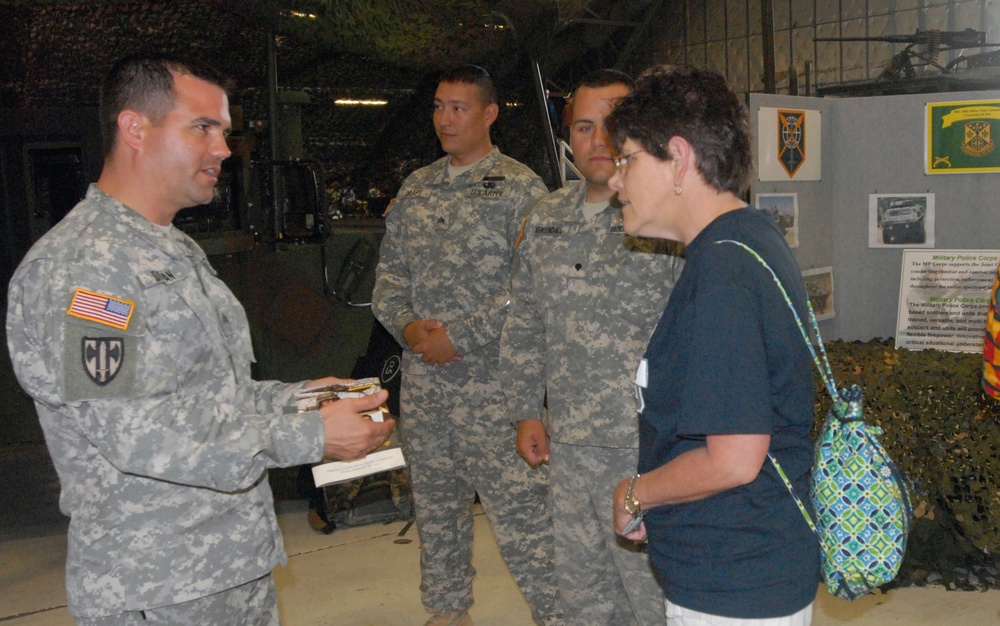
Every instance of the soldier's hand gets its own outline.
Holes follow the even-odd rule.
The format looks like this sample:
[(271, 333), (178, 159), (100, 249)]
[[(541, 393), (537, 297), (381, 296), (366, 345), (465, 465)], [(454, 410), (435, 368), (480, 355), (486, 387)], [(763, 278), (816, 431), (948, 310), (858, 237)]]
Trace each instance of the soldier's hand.
[(550, 460), (550, 455), (547, 432), (542, 420), (522, 420), (518, 422), (516, 443), (517, 451), (528, 464), (534, 467)]
[(447, 331), (444, 326), (430, 331), (423, 342), (414, 347), (414, 352), (418, 353), (422, 353), (422, 360), (426, 363), (432, 364), (441, 367), (452, 361), (460, 360), (461, 356), (457, 352), (448, 336)]
[(346, 398), (324, 404), (319, 410), (324, 422), (325, 434), (324, 457), (339, 460), (349, 460), (359, 458), (374, 450), (388, 438), (395, 426), (395, 420), (387, 419), (383, 422), (373, 422), (365, 413), (373, 410), (386, 401), (388, 393), (385, 389), (377, 393), (357, 398)]
[(428, 319), (420, 319), (409, 323), (404, 329), (403, 334), (403, 338), (411, 347), (412, 351), (416, 354), (422, 354), (423, 348), (418, 349), (418, 346), (422, 346), (431, 331), (442, 328), (444, 324), (438, 320)]

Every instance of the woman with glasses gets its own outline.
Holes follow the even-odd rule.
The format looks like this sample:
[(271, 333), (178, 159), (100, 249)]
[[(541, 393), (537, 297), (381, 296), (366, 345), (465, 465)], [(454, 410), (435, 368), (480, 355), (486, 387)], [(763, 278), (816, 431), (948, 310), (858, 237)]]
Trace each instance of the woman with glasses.
[(687, 67), (659, 66), (646, 71), (606, 121), (617, 153), (617, 171), (608, 184), (618, 192), (627, 234), (676, 240), (686, 244), (686, 265), (636, 372), (636, 394), (640, 416), (639, 474), (619, 483), (614, 500), (616, 530), (631, 540), (648, 540), (649, 555), (664, 587), (669, 625), (803, 626), (810, 623), (819, 577), (819, 546), (767, 455), (774, 454), (799, 493), (808, 493), (814, 399), (811, 359), (795, 320), (769, 272), (735, 240), (755, 250), (778, 275), (802, 319), (809, 318), (800, 271), (777, 225), (768, 213), (749, 206), (743, 199), (752, 173), (751, 136), (745, 109), (720, 75)]

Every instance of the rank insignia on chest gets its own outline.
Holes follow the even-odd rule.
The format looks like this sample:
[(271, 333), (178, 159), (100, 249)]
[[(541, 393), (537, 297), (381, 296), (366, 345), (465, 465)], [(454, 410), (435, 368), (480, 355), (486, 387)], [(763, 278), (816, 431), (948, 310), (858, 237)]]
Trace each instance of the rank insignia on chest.
[(134, 302), (78, 288), (74, 294), (67, 312), (68, 315), (91, 321), (121, 330), (127, 329), (135, 309)]
[(613, 233), (624, 233), (624, 226), (622, 225), (615, 225), (611, 227), (610, 232)]
[(125, 357), (125, 341), (123, 337), (82, 337), (81, 342), (81, 354), (84, 370), (91, 381), (100, 386), (105, 386), (113, 380), (121, 370)]
[(505, 180), (505, 176), (484, 176), (482, 180), (483, 180), (483, 188), (490, 189), (494, 189), (497, 182)]

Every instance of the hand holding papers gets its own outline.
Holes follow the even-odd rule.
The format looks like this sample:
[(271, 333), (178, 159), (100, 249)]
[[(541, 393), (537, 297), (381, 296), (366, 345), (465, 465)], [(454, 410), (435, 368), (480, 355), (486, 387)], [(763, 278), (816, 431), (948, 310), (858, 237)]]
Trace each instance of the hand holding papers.
[[(313, 467), (314, 480), (317, 487), (348, 481), (368, 475), (405, 466), (405, 461), (394, 433), (381, 447), (361, 458), (353, 460), (323, 463)], [(378, 378), (368, 378), (355, 381), (301, 389), (296, 395), (295, 404), (298, 411), (320, 410), (326, 403), (348, 398), (356, 398), (374, 394), (382, 390)], [(366, 414), (368, 418), (376, 422), (383, 422), (389, 415), (387, 407), (383, 404)]]

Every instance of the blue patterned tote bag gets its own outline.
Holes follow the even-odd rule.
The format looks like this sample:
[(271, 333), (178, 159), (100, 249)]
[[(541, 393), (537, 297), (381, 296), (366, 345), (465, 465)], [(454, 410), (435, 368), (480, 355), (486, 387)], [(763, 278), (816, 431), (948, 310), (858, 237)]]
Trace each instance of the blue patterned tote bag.
[(837, 389), (811, 304), (807, 301), (811, 323), (819, 350), (819, 355), (782, 284), (768, 264), (753, 250), (741, 242), (725, 240), (715, 243), (731, 243), (741, 246), (756, 258), (771, 274), (793, 314), (826, 388), (833, 401), (816, 444), (815, 457), (811, 475), (811, 497), (816, 515), (815, 523), (778, 462), (769, 452), (769, 457), (821, 545), (823, 577), (828, 591), (838, 598), (853, 600), (892, 580), (897, 575), (905, 552), (912, 514), (906, 480), (884, 449), (878, 438), (884, 431), (866, 423), (863, 414), (862, 391), (856, 384), (847, 389)]

